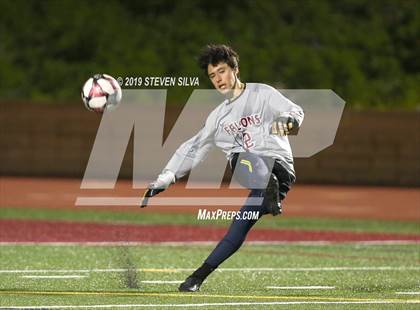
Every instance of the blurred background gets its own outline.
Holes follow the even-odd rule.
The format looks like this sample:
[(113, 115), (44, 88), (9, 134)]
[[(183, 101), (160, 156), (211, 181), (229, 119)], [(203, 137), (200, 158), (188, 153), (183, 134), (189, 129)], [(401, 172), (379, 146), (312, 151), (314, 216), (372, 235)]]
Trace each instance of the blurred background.
[[(200, 88), (210, 88), (208, 80), (196, 65), (197, 54), (207, 43), (223, 43), (231, 45), (240, 55), (241, 77), (242, 81), (267, 83), (280, 88), (331, 89), (347, 102), (334, 146), (309, 159), (297, 159), (298, 183), (309, 183), (420, 186), (420, 91), (419, 37), (420, 29), (420, 9), (418, 1), (367, 1), (357, 0), (329, 1), (163, 1), (18, 1), (0, 1), (0, 113), (1, 135), (0, 171), (2, 175), (79, 177), (83, 175), (100, 120), (99, 116), (84, 109), (80, 97), (81, 86), (88, 77), (97, 72), (118, 76), (200, 76)], [(192, 91), (193, 87), (173, 87), (168, 89), (168, 103), (165, 129), (167, 134)], [(120, 177), (130, 178), (132, 174), (132, 150), (129, 146)]]

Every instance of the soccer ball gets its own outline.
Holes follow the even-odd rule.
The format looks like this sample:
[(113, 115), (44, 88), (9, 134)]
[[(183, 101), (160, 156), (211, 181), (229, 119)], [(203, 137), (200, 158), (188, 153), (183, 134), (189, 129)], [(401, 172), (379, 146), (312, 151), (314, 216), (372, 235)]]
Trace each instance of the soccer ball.
[(116, 108), (122, 97), (122, 92), (119, 84), (112, 76), (105, 74), (96, 74), (87, 80), (83, 86), (81, 96), (86, 108), (91, 111), (99, 112), (103, 112), (106, 110), (111, 110)]

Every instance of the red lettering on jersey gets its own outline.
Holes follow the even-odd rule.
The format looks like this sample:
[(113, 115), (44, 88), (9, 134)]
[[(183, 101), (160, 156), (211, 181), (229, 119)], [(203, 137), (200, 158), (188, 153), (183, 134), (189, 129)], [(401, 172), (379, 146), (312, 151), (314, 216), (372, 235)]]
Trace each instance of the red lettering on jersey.
[(261, 119), (259, 115), (257, 114), (253, 114), (255, 115), (251, 115), (240, 118), (238, 121), (235, 121), (228, 124), (223, 127), (226, 132), (231, 135), (237, 132), (241, 132), (242, 131), (246, 128), (253, 125), (257, 125), (261, 124)]
[(247, 116), (247, 121), (249, 125), (254, 125), (255, 123), (254, 117), (252, 114), (251, 116)]
[(244, 118), (241, 118), (240, 122), (243, 127), (247, 127), (248, 125), (248, 123), (247, 118), (243, 117)]

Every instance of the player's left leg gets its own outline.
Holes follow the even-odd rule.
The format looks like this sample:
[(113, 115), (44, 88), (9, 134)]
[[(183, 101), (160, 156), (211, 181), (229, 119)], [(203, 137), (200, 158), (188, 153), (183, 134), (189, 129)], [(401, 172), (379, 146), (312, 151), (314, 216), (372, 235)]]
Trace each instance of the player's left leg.
[(295, 176), (284, 167), (280, 162), (276, 160), (273, 166), (271, 175), (267, 186), (265, 195), (264, 200), (264, 204), (268, 212), (274, 216), (278, 215), (282, 213), (282, 202), (285, 198), (295, 180)]

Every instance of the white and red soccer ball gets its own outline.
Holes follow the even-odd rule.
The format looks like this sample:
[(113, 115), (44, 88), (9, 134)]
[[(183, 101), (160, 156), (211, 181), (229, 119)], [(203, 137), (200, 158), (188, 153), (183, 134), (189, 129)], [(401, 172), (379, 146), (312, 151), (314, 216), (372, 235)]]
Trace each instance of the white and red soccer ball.
[(86, 108), (91, 111), (99, 112), (103, 112), (106, 110), (111, 110), (116, 108), (122, 97), (122, 92), (119, 84), (112, 76), (105, 74), (96, 74), (87, 80), (83, 86), (81, 96)]

